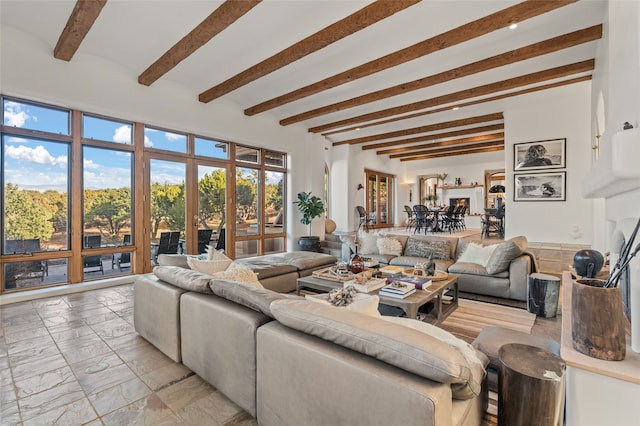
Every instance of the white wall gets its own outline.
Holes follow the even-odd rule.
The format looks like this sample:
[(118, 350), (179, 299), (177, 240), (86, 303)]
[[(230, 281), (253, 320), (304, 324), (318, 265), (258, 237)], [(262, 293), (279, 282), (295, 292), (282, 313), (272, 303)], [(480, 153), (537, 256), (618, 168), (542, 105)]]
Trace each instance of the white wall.
[[(584, 199), (581, 193), (582, 178), (588, 171), (591, 161), (591, 123), (590, 119), (591, 83), (589, 81), (521, 96), (511, 99), (505, 111), (505, 155), (507, 216), (506, 227), (506, 238), (525, 234), (530, 241), (556, 243), (591, 244), (593, 236), (593, 201)], [(529, 142), (566, 137), (566, 201), (540, 202), (513, 202), (513, 144)]]
[[(196, 133), (205, 136), (261, 147), (267, 147), (289, 153), (290, 177), (288, 184), (288, 199), (292, 202), (299, 191), (311, 191), (317, 195), (322, 194), (324, 167), (324, 143), (316, 141), (302, 126), (281, 127), (278, 120), (266, 114), (254, 117), (246, 117), (239, 106), (220, 100), (206, 104), (199, 102), (195, 93), (166, 79), (161, 79), (149, 87), (138, 84), (136, 72), (105, 60), (78, 52), (70, 63), (54, 59), (50, 45), (10, 26), (3, 25), (1, 36), (2, 43), (0, 67), (0, 91), (4, 94), (123, 119), (132, 120), (173, 130)], [(289, 229), (294, 230), (287, 245), (294, 248), (296, 237), (307, 234), (307, 227), (299, 222), (299, 214), (296, 209), (291, 209), (288, 219)]]

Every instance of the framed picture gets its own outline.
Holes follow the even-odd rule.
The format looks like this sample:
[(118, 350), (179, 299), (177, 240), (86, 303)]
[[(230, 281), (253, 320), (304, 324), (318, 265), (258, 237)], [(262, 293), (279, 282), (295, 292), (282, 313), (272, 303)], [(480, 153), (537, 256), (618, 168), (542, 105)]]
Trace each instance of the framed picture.
[(562, 168), (566, 167), (566, 138), (515, 144), (514, 145), (514, 171), (520, 171), (540, 169)]
[(524, 174), (518, 174), (514, 175), (514, 201), (566, 201), (566, 171), (561, 172), (536, 173)]

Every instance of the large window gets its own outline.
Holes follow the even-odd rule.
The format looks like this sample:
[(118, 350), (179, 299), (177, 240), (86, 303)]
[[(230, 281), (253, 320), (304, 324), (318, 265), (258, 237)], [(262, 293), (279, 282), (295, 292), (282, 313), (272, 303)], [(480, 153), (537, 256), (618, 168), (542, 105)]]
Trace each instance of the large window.
[[(23, 289), (68, 282), (67, 260), (53, 254), (66, 250), (70, 247), (69, 230), (70, 139), (66, 136), (69, 132), (69, 111), (35, 105), (18, 101), (3, 99), (2, 168), (2, 204), (3, 208), (2, 235), (2, 253), (4, 260), (2, 264), (2, 290)], [(29, 130), (36, 130), (39, 137), (34, 137), (35, 133)]]
[(11, 98), (2, 97), (3, 117), (0, 137), (2, 141), (1, 204), (0, 291), (17, 291), (29, 288), (100, 279), (106, 276), (149, 272), (161, 253), (204, 253), (208, 244), (224, 250), (231, 258), (284, 251), (286, 247), (286, 154), (158, 127), (149, 127), (126, 120)]

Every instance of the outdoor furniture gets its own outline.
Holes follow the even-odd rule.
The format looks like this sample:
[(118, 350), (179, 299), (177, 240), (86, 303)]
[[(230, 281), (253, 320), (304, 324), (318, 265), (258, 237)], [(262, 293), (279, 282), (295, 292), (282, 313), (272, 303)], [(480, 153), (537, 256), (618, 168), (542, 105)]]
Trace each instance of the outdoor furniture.
[[(20, 279), (39, 277), (42, 282), (45, 276), (48, 276), (48, 261), (28, 261), (26, 262), (18, 262), (5, 264), (6, 271), (5, 275), (7, 279), (5, 287), (10, 289), (9, 282), (14, 282)], [(4, 254), (29, 254), (42, 251), (40, 245), (40, 239), (19, 239), (17, 240), (6, 240)]]
[[(122, 264), (127, 264), (131, 266), (131, 252), (125, 252), (123, 253), (116, 253), (112, 255), (112, 270), (116, 264), (119, 270), (122, 271)], [(126, 234), (123, 238), (123, 245), (131, 245), (131, 234)]]
[(179, 245), (180, 233), (179, 231), (172, 231), (170, 232), (163, 232), (161, 233), (157, 248), (157, 254), (177, 254)]
[(206, 246), (210, 244), (211, 236), (213, 231), (210, 229), (199, 229), (198, 232), (198, 254), (203, 254), (206, 250)]
[[(104, 276), (104, 268), (102, 262), (102, 255), (95, 255), (93, 256), (84, 256), (84, 272), (97, 272), (98, 269)], [(97, 248), (101, 247), (101, 235), (93, 235), (89, 236), (84, 236), (84, 248)], [(89, 271), (86, 270), (90, 268), (98, 268), (97, 270)]]

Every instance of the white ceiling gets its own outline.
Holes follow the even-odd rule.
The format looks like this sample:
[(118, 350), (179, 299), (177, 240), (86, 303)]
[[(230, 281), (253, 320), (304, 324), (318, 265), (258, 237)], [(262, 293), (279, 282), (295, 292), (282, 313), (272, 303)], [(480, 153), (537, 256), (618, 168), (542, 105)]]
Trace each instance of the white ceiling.
[[(423, 1), (225, 95), (225, 99), (244, 109), (427, 39), (518, 3), (500, 0), (442, 1)], [(196, 103), (199, 94), (371, 3), (367, 1), (264, 0), (161, 78), (180, 84)], [(383, 71), (262, 113), (275, 121), (315, 108), (430, 75), (603, 22), (606, 2), (582, 0), (520, 23), (516, 30), (505, 28)], [(219, 6), (222, 1), (144, 1), (108, 0), (76, 54), (103, 57), (129, 71), (132, 81)], [(302, 125), (311, 127), (386, 108), (426, 99), (526, 74), (593, 58), (598, 40), (560, 51), (346, 110), (304, 121)], [(18, 28), (40, 39), (53, 50), (75, 5), (75, 1), (26, 1), (0, 0), (1, 24)], [(472, 116), (504, 111), (503, 101), (494, 101), (455, 111), (447, 111), (355, 131), (332, 134), (329, 139), (336, 141)]]

